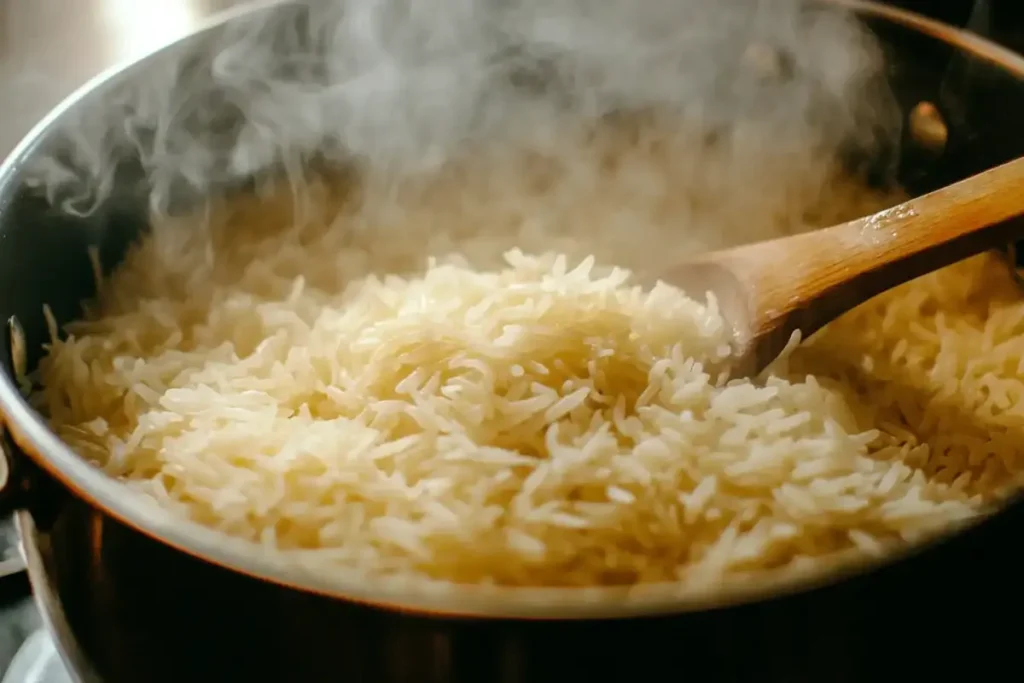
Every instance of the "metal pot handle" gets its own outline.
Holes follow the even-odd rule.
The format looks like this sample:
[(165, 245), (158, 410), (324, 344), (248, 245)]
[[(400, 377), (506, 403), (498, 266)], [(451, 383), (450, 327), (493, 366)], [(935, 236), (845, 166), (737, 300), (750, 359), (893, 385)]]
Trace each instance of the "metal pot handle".
[[(0, 420), (0, 518), (10, 516), (14, 511), (26, 507), (32, 487), (33, 465), (17, 446), (5, 425)], [(5, 337), (2, 341), (8, 352), (9, 364), (7, 369), (10, 375), (23, 391), (27, 388), (27, 347), (25, 334), (16, 316), (11, 316), (3, 330)]]
[(15, 449), (7, 431), (0, 422), (0, 466), (2, 470), (0, 480), (0, 580), (25, 572), (26, 565), (15, 524), (16, 512), (27, 507), (27, 503), (30, 486), (30, 477), (25, 474), (25, 469), (18, 464), (26, 461), (25, 457), (12, 458)]
[(28, 477), (20, 465), (21, 459), (12, 457), (10, 441), (5, 432), (2, 445), (3, 477), (0, 481), (0, 518), (5, 517), (26, 506), (27, 496), (31, 488)]
[[(34, 466), (16, 445), (4, 423), (0, 419), (0, 579), (23, 572), (26, 568), (23, 552), (18, 548), (18, 536), (14, 529), (14, 515), (20, 509), (27, 509), (30, 495), (34, 487)], [(24, 332), (16, 317), (12, 316), (4, 327), (5, 338), (2, 342), (8, 351), (9, 365), (6, 369), (24, 391), (27, 370), (27, 347)]]

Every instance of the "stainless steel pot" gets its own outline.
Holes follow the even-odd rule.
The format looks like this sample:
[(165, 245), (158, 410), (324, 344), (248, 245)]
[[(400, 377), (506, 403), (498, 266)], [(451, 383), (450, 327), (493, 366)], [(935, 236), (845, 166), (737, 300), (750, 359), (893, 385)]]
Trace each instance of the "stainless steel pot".
[[(1015, 629), (999, 624), (1024, 605), (1024, 594), (1017, 582), (1024, 569), (1013, 544), (1024, 527), (1024, 506), (1015, 504), (968, 530), (884, 562), (856, 567), (825, 582), (789, 582), (739, 589), (714, 603), (656, 598), (594, 604), (569, 591), (505, 594), (467, 590), (453, 595), (423, 595), (378, 585), (338, 585), (243, 555), (213, 535), (169, 518), (139, 511), (117, 485), (71, 453), (24, 402), (13, 381), (15, 367), (34, 365), (46, 336), (41, 306), (47, 302), (61, 321), (72, 317), (93, 286), (86, 248), (98, 236), (104, 264), (114, 265), (145, 222), (144, 206), (125, 168), (125, 188), (87, 219), (60, 213), (25, 187), (25, 166), (41, 153), (70, 115), (102, 105), (111, 88), (167, 57), (166, 52), (99, 79), (68, 100), (32, 132), (0, 170), (0, 317), (19, 321), (9, 325), (0, 348), (0, 401), (11, 473), (1, 501), (17, 515), (35, 595), (71, 669), (84, 682), (322, 680), (441, 682), (653, 679), (657, 676), (709, 675), (715, 680), (816, 681), (886, 679), (905, 671), (916, 675), (947, 674), (963, 663), (977, 675), (1017, 664)], [(923, 101), (941, 110), (949, 135), (938, 148), (908, 136), (897, 163), (877, 164), (913, 193), (924, 192), (1024, 153), (1024, 59), (983, 40), (911, 14), (856, 0), (829, 0), (848, 6), (877, 34), (886, 48), (889, 78), (906, 117)], [(171, 49), (185, 51), (238, 16), (226, 18)], [(247, 12), (278, 12), (274, 5)]]

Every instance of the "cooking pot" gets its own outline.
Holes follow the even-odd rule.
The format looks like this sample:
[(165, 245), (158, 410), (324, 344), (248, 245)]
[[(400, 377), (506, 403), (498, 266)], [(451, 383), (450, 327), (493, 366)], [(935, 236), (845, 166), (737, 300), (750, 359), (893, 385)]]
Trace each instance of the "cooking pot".
[[(119, 168), (115, 192), (94, 212), (82, 217), (56, 208), (28, 186), (28, 169), (72, 117), (106, 104), (112, 86), (141, 77), (143, 68), (193, 48), (205, 37), (242, 18), (281, 10), (275, 3), (222, 17), (205, 30), (136, 64), (104, 76), (71, 97), (33, 131), (0, 169), (0, 316), (9, 321), (0, 349), (0, 400), (10, 472), (1, 502), (16, 514), (31, 582), (45, 619), (71, 672), (81, 681), (300, 681), (521, 682), (709, 677), (714, 680), (845, 681), (950, 675), (960, 668), (978, 677), (1013, 672), (1019, 657), (1014, 619), (1024, 605), (1024, 560), (1014, 552), (1024, 523), (1024, 506), (1014, 502), (972, 527), (878, 562), (863, 564), (824, 579), (741, 587), (713, 602), (652, 599), (591, 603), (568, 592), (540, 591), (511, 599), (495, 593), (413, 594), (393, 586), (331, 584), (239, 553), (230, 543), (173, 519), (138, 509), (118, 484), (72, 454), (21, 397), (14, 377), (37, 362), (47, 335), (42, 310), (47, 303), (61, 322), (73, 317), (95, 286), (86, 251), (96, 243), (104, 266), (113, 266), (146, 223), (146, 198), (138, 192), (138, 168), (128, 163)], [(1024, 59), (971, 34), (890, 7), (851, 0), (817, 0), (846, 7), (877, 35), (885, 50), (888, 77), (905, 118), (927, 103), (941, 113), (946, 132), (939, 144), (918, 138), (908, 124), (898, 159), (875, 158), (872, 167), (881, 180), (894, 178), (912, 194), (919, 194), (1024, 154)]]

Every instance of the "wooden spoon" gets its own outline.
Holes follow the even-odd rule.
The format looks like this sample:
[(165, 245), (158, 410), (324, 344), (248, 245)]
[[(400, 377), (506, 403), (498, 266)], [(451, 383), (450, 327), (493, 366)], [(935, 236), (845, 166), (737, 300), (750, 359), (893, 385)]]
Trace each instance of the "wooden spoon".
[(712, 292), (733, 330), (736, 353), (733, 370), (736, 375), (755, 375), (779, 355), (797, 329), (805, 338), (849, 309), (895, 286), (968, 257), (1024, 237), (1024, 224), (1008, 220), (1024, 215), (1024, 159), (1017, 159), (962, 181), (872, 215), (821, 230), (715, 252), (662, 273), (661, 279), (686, 291), (691, 297)]

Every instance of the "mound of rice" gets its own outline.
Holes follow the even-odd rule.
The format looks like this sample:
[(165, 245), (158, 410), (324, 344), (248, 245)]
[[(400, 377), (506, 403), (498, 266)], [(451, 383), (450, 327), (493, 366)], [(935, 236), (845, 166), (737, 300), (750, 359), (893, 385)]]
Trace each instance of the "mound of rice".
[[(1024, 432), (1024, 306), (1007, 274), (982, 257), (903, 286), (838, 320), (758, 379), (728, 380), (726, 328), (714, 305), (700, 305), (668, 285), (642, 289), (624, 268), (664, 264), (675, 248), (690, 252), (833, 222), (839, 215), (808, 217), (807, 187), (771, 187), (739, 207), (694, 181), (698, 195), (680, 194), (676, 155), (633, 147), (614, 164), (580, 164), (545, 176), (510, 167), (506, 176), (457, 172), (384, 207), (360, 204), (342, 181), (312, 183), (299, 206), (288, 192), (218, 206), (204, 231), (167, 223), (139, 246), (106, 285), (91, 312), (54, 341), (40, 368), (41, 389), (35, 398), (64, 440), (107, 472), (186, 518), (278, 553), (300, 551), (323, 569), (517, 586), (623, 585), (665, 581), (701, 587), (728, 577), (827, 563), (848, 555), (878, 554), (981, 514), (1017, 485), (1022, 469), (1017, 446)], [(846, 186), (822, 200), (855, 215), (894, 201)]]

